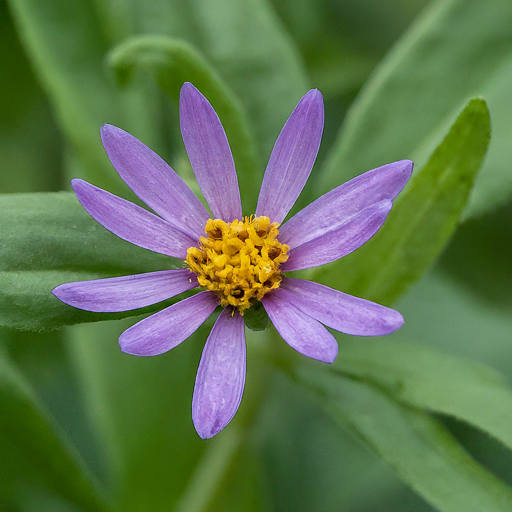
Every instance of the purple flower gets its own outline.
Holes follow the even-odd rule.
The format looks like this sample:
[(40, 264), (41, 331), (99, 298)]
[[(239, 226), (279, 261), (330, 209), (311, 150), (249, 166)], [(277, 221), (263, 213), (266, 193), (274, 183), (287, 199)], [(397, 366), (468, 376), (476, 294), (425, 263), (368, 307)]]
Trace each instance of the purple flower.
[(127, 132), (109, 125), (102, 126), (101, 135), (106, 152), (122, 179), (157, 215), (79, 179), (72, 180), (72, 186), (80, 202), (93, 218), (116, 235), (134, 244), (159, 253), (185, 260), (186, 268), (113, 278), (63, 284), (52, 291), (64, 303), (89, 311), (118, 312), (149, 306), (197, 287), (204, 290), (140, 321), (122, 333), (119, 340), (122, 351), (133, 355), (148, 356), (161, 354), (175, 347), (191, 335), (219, 305), (224, 308), (214, 325), (205, 345), (197, 373), (192, 406), (193, 423), (201, 438), (211, 438), (227, 425), (236, 412), (242, 397), (245, 379), (246, 358), (243, 313), (259, 300), (283, 339), (299, 353), (332, 364), (338, 352), (336, 340), (323, 325), (351, 335), (372, 336), (392, 333), (404, 323), (400, 313), (369, 301), (351, 296), (314, 282), (286, 277), (281, 272), (314, 267), (337, 260), (358, 248), (373, 236), (383, 224), (395, 198), (410, 177), (413, 164), (407, 160), (392, 163), (367, 172), (327, 193), (298, 213), (279, 228), (302, 190), (311, 171), (319, 148), (323, 127), (323, 101), (319, 90), (311, 90), (303, 97), (287, 121), (275, 144), (262, 183), (255, 216), (243, 217), (235, 166), (223, 127), (211, 105), (192, 84), (186, 83), (182, 88), (180, 98), (181, 129), (185, 146), (200, 187), (211, 210), (211, 215), (177, 174), (157, 155)]

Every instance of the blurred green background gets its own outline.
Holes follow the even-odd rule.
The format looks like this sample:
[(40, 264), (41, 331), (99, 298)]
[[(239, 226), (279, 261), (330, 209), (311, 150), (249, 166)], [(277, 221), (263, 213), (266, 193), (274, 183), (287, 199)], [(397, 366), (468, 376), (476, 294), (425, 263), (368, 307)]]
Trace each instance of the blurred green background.
[[(109, 52), (130, 37), (146, 33), (179, 38), (198, 48), (242, 103), (256, 144), (255, 157), (262, 170), (280, 128), (303, 93), (311, 86), (320, 89), (325, 98), (326, 122), (319, 157), (300, 204), (361, 172), (396, 159), (411, 158), (421, 167), (469, 97), (482, 95), (489, 100), (493, 138), (484, 168), (462, 223), (428, 272), (393, 305), (406, 318), (404, 328), (387, 339), (433, 349), (495, 368), (510, 381), (512, 374), (512, 181), (511, 157), (512, 8), (506, 1), (446, 1), (427, 6), (425, 0), (286, 0), (260, 1), (60, 0), (0, 0), (0, 194), (70, 190), (69, 179), (78, 175), (127, 198), (131, 195), (112, 170), (100, 144), (99, 125), (113, 123), (140, 137), (186, 178), (190, 175), (180, 137), (175, 97), (182, 80), (177, 64), (163, 62), (156, 53), (127, 54)], [(1, 511), (176, 510), (404, 512), (439, 510), (409, 489), (388, 465), (348, 430), (342, 430), (304, 390), (268, 365), (259, 354), (259, 333), (248, 333), (248, 383), (238, 418), (217, 438), (206, 444), (197, 437), (189, 415), (195, 372), (210, 322), (187, 342), (159, 358), (137, 358), (120, 353), (116, 338), (134, 319), (107, 322), (77, 325), (47, 332), (22, 331), (1, 327), (0, 355), (27, 380), (20, 384), (66, 444), (70, 470), (33, 411), (1, 398), (0, 416), (19, 414), (20, 422), (0, 420), (0, 507)], [(438, 418), (473, 457), (506, 483), (512, 486), (512, 454), (497, 440), (460, 420), (439, 414)], [(349, 115), (343, 144), (338, 141), (347, 112), (369, 78), (369, 82)], [(86, 467), (80, 477), (73, 475), (75, 465)]]

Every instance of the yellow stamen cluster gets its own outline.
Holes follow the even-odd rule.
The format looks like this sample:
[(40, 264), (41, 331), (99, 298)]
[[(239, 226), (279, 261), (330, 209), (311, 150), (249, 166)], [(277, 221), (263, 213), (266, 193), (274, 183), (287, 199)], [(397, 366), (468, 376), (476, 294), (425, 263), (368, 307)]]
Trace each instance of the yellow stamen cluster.
[(278, 288), (282, 279), (279, 266), (288, 259), (288, 246), (280, 243), (277, 239), (278, 232), (278, 223), (270, 223), (270, 218), (262, 216), (255, 218), (251, 216), (241, 221), (235, 220), (230, 224), (218, 219), (209, 219), (205, 227), (206, 237), (200, 237), (200, 248), (194, 247), (188, 248), (186, 262), (190, 268), (198, 277), (199, 284), (208, 290), (216, 293), (220, 299), (222, 306), (235, 306), (242, 315), (254, 302), (261, 299), (268, 291)]

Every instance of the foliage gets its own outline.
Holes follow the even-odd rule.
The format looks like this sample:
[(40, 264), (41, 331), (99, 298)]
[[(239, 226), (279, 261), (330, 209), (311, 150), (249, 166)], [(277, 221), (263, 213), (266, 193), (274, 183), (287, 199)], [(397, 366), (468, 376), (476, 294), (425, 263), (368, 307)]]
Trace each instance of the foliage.
[[(0, 65), (4, 70), (0, 91), (0, 327), (0, 509), (19, 511), (209, 511), (326, 510), (423, 512), (510, 511), (512, 504), (511, 364), (510, 313), (512, 202), (510, 80), (512, 69), (512, 4), (506, 0), (437, 0), (421, 9), (425, 1), (357, 2), (329, 0), (146, 0), (10, 0), (0, 7)], [(206, 443), (197, 438), (189, 416), (193, 379), (212, 318), (185, 343), (159, 358), (137, 358), (120, 353), (115, 338), (138, 316), (169, 304), (118, 314), (87, 313), (62, 304), (50, 292), (59, 283), (174, 268), (182, 263), (123, 242), (92, 220), (69, 190), (69, 178), (78, 176), (131, 200), (136, 200), (116, 174), (101, 146), (99, 129), (103, 122), (123, 127), (163, 156), (196, 192), (197, 188), (181, 141), (177, 112), (178, 91), (184, 81), (192, 81), (211, 101), (226, 128), (237, 167), (245, 214), (253, 213), (264, 164), (282, 125), (301, 96), (312, 86), (324, 91), (327, 123), (318, 162), (297, 205), (303, 206), (355, 175), (394, 160), (409, 158), (416, 162), (413, 177), (396, 202), (382, 230), (361, 249), (336, 262), (305, 274), (336, 289), (398, 308), (406, 323), (399, 333), (380, 339), (357, 339), (338, 334), (339, 357), (333, 366), (305, 362), (285, 351), (262, 310), (247, 318), (248, 380), (240, 411), (227, 429)]]

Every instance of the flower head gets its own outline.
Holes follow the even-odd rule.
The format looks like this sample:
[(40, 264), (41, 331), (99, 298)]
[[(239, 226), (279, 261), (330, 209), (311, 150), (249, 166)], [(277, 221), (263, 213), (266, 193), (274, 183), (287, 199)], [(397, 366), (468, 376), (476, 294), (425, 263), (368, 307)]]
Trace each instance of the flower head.
[(184, 268), (120, 277), (62, 284), (51, 292), (65, 303), (88, 311), (117, 312), (146, 307), (198, 287), (203, 290), (137, 323), (121, 334), (119, 341), (122, 350), (133, 355), (149, 356), (161, 354), (175, 347), (191, 335), (219, 305), (223, 308), (207, 339), (197, 373), (192, 406), (193, 423), (201, 438), (212, 437), (227, 425), (238, 409), (244, 389), (246, 361), (243, 314), (256, 303), (261, 302), (278, 332), (289, 345), (306, 356), (329, 363), (334, 362), (338, 349), (335, 338), (323, 325), (351, 335), (370, 336), (388, 334), (399, 328), (404, 321), (400, 313), (372, 302), (351, 296), (314, 282), (284, 276), (283, 272), (314, 267), (337, 260), (358, 248), (373, 236), (383, 224), (395, 198), (411, 175), (413, 162), (405, 160), (382, 166), (357, 177), (324, 195), (282, 224), (306, 183), (317, 155), (323, 128), (323, 101), (319, 91), (311, 90), (302, 98), (283, 128), (274, 147), (265, 173), (254, 216), (243, 217), (235, 165), (224, 130), (213, 108), (195, 87), (186, 82), (180, 94), (180, 121), (184, 143), (197, 180), (211, 211), (211, 215), (183, 181), (161, 158), (127, 132), (107, 124), (101, 130), (103, 145), (113, 165), (123, 180), (157, 215), (79, 179), (72, 180), (72, 186), (80, 202), (93, 218), (116, 235), (138, 246), (186, 261)]

